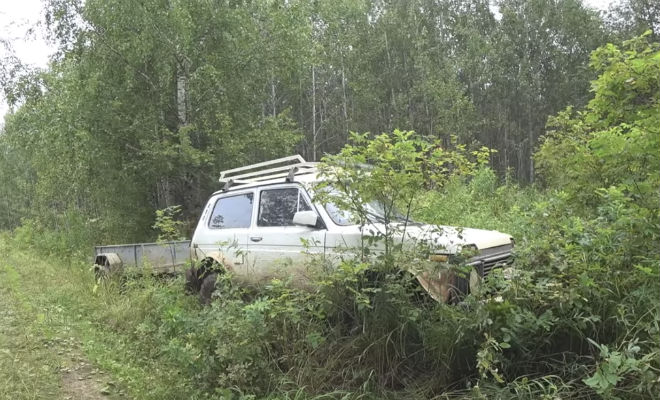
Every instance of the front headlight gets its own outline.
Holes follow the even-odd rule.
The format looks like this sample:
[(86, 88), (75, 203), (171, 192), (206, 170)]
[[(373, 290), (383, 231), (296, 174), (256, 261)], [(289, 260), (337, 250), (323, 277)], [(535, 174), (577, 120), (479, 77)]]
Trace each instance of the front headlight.
[(475, 244), (466, 244), (468, 245), (463, 245), (460, 250), (460, 252), (467, 252), (474, 253), (478, 253), (479, 249), (478, 248)]
[(466, 244), (468, 245), (463, 245), (459, 251), (456, 256), (460, 259), (463, 260), (467, 260), (473, 257), (478, 256), (480, 252), (478, 248), (475, 244)]
[(449, 259), (449, 255), (445, 254), (434, 254), (430, 256), (430, 261), (439, 262), (447, 262)]

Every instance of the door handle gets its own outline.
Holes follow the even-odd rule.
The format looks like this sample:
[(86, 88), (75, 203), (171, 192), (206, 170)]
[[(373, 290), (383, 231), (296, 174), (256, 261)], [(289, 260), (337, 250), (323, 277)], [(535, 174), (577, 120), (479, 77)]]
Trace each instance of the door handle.
[(262, 237), (253, 236), (249, 238), (251, 239), (250, 240), (254, 242), (258, 242), (262, 240), (263, 239)]

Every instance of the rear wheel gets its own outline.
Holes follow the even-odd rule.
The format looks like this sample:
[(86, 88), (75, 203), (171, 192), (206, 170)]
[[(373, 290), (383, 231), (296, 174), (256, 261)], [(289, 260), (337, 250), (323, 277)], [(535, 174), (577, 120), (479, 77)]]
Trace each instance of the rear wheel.
[(216, 283), (218, 275), (215, 271), (205, 276), (201, 283), (199, 294), (200, 300), (203, 304), (207, 305), (211, 303), (216, 287)]

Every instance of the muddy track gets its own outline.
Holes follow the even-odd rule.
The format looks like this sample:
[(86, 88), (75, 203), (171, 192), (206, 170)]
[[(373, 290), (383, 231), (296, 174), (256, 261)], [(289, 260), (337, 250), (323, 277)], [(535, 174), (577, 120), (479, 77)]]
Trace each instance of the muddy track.
[(79, 400), (88, 399), (93, 400), (115, 398), (118, 396), (112, 394), (112, 390), (115, 389), (113, 383), (108, 381), (107, 376), (83, 359), (74, 359), (76, 361), (72, 367), (67, 367), (61, 370), (61, 387), (66, 400)]

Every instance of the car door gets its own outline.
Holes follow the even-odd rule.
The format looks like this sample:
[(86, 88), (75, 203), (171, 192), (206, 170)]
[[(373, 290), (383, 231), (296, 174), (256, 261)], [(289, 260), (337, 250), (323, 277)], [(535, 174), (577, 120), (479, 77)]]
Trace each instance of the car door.
[(267, 281), (275, 277), (285, 278), (291, 276), (295, 280), (307, 278), (307, 263), (310, 254), (323, 255), (326, 230), (321, 221), (317, 227), (294, 225), (293, 220), (294, 214), (298, 211), (314, 211), (318, 214), (311, 202), (307, 193), (303, 188), (295, 184), (266, 187), (259, 190), (259, 197), (253, 222), (253, 226), (248, 239), (248, 268), (251, 274), (259, 281)]
[(193, 238), (195, 248), (196, 258), (200, 260), (215, 254), (220, 253), (232, 264), (233, 272), (239, 275), (245, 275), (247, 271), (246, 266), (246, 259), (248, 236), (254, 210), (254, 201), (256, 193), (251, 190), (234, 193), (225, 193), (211, 199), (199, 223)]

